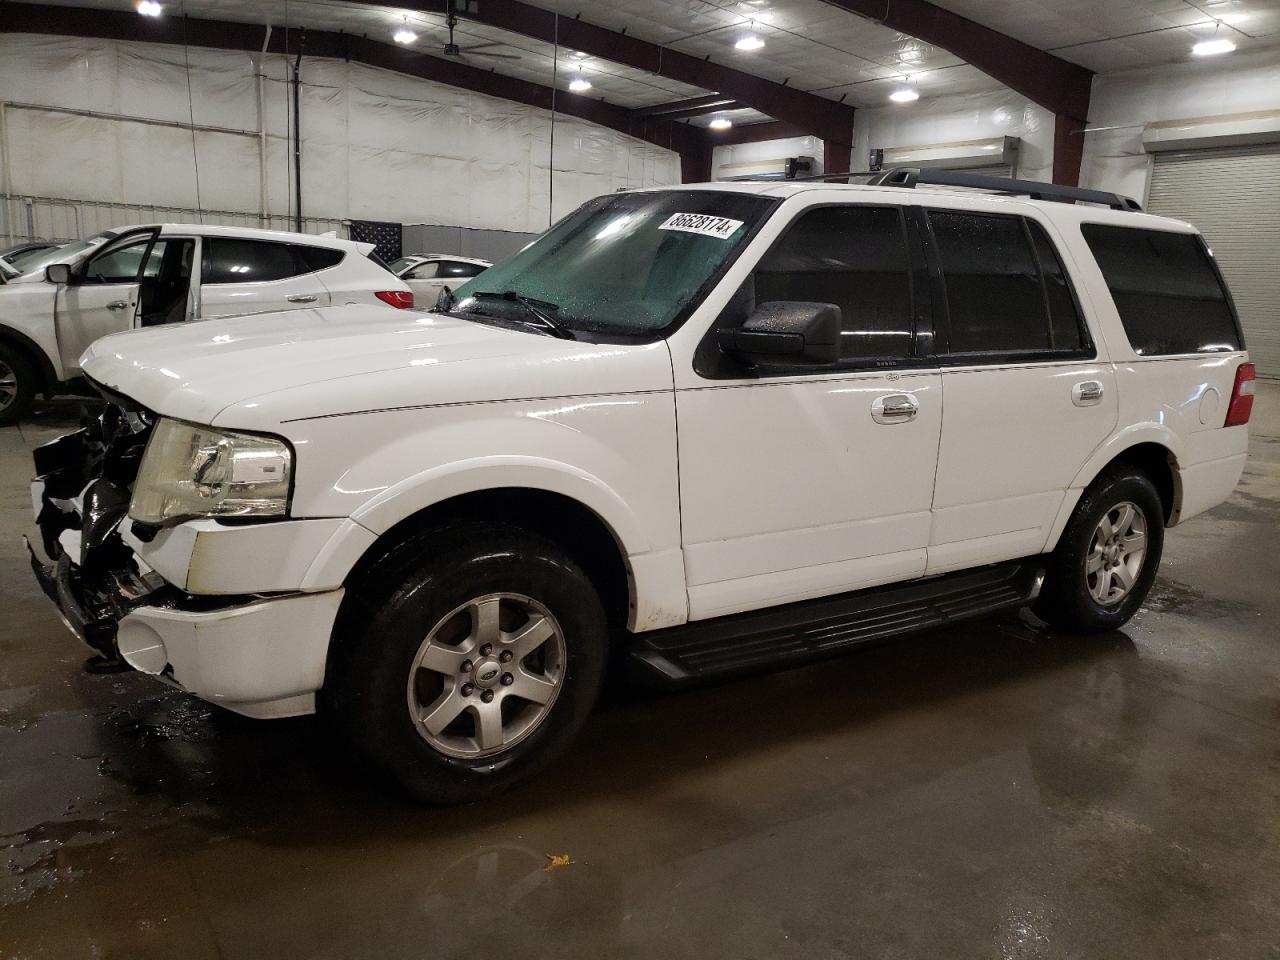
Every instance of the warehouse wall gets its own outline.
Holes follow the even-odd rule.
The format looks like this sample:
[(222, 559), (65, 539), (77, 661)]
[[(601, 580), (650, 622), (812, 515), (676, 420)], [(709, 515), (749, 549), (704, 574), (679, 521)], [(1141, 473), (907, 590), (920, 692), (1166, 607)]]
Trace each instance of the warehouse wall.
[[(196, 208), (224, 211), (284, 218), (291, 212), (289, 64), (285, 57), (139, 43), (12, 34), (0, 36), (0, 101), (6, 101), (0, 169), (6, 194), (97, 201), (129, 207)], [(557, 115), (554, 122), (554, 164), (550, 164), (553, 118), (545, 111), (343, 61), (304, 58), (302, 69), (303, 209), (318, 230), (350, 217), (516, 232), (537, 232), (588, 198), (620, 188), (680, 182), (677, 154), (573, 118)], [(86, 233), (96, 212), (80, 210)]]
[(1005, 90), (925, 100), (910, 104), (858, 109), (855, 119), (854, 169), (866, 169), (870, 149), (927, 145), (1005, 136), (1020, 137), (1017, 175), (1030, 179), (1051, 180), (1054, 123), (1052, 114), (1011, 90)]
[(1150, 179), (1150, 161), (1142, 146), (1143, 125), (1152, 122), (1280, 109), (1280, 62), (1273, 51), (1250, 55), (1240, 53), (1179, 64), (1101, 75), (1094, 80), (1089, 127), (1116, 127), (1086, 134), (1082, 179), (1084, 186), (1117, 191), (1145, 201)]
[(762, 161), (801, 156), (814, 157), (814, 174), (823, 173), (824, 141), (814, 136), (805, 136), (748, 143), (714, 146), (712, 156), (711, 175), (713, 180), (729, 179), (751, 169), (742, 164), (755, 164)]

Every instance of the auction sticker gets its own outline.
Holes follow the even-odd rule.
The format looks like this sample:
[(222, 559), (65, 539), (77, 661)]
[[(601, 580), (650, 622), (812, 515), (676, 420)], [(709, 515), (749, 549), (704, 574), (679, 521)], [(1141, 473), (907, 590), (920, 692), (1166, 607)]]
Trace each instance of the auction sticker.
[(737, 229), (743, 225), (743, 221), (710, 215), (690, 213), (676, 213), (661, 225), (658, 229), (679, 231), (714, 237), (720, 239), (728, 239)]

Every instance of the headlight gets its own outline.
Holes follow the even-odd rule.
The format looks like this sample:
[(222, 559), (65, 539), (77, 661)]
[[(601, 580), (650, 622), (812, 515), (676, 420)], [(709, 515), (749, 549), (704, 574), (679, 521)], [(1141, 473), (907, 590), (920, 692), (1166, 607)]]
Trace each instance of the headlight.
[(220, 430), (162, 418), (150, 438), (134, 486), (129, 515), (135, 521), (154, 524), (194, 518), (223, 516), (266, 517), (287, 515), (293, 452), (285, 441), (276, 438)]

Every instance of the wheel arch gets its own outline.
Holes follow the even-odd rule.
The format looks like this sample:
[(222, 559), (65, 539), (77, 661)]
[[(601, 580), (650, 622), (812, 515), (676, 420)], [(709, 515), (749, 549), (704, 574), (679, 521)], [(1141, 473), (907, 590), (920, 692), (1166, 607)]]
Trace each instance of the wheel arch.
[(381, 532), (353, 564), (343, 584), (349, 588), (373, 575), (379, 566), (393, 557), (400, 548), (434, 528), (458, 519), (509, 523), (542, 536), (564, 549), (585, 572), (600, 593), (611, 627), (625, 627), (635, 605), (635, 580), (625, 545), (613, 527), (598, 512), (577, 499), (558, 491), (538, 487), (496, 486), (456, 494), (434, 502), (411, 513)]
[(19, 352), (30, 361), (40, 380), (36, 392), (47, 396), (59, 382), (56, 371), (44, 350), (31, 338), (17, 329), (0, 323), (0, 342)]
[(1166, 526), (1173, 526), (1178, 522), (1182, 501), (1181, 467), (1178, 452), (1179, 444), (1176, 435), (1166, 428), (1153, 425), (1149, 428), (1138, 428), (1121, 435), (1124, 442), (1107, 444), (1099, 450), (1072, 483), (1071, 488), (1082, 491), (1107, 470), (1118, 464), (1129, 464), (1142, 470), (1152, 481), (1160, 497)]

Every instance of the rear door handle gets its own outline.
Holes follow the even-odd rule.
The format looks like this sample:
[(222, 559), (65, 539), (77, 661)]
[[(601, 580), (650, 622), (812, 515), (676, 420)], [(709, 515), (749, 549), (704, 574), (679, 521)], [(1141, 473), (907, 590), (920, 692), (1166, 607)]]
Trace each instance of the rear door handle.
[(1072, 401), (1074, 405), (1081, 407), (1096, 405), (1101, 402), (1104, 392), (1103, 384), (1099, 381), (1091, 380), (1075, 384), (1072, 389)]
[(128, 301), (124, 300), (118, 300), (107, 303), (107, 309), (115, 311), (126, 309), (129, 305)]
[(315, 302), (318, 297), (314, 295), (304, 294), (302, 295), (293, 295), (286, 298), (287, 302), (294, 303), (308, 303)]
[(908, 422), (915, 419), (919, 411), (919, 403), (913, 396), (905, 394), (892, 394), (876, 398), (871, 407), (871, 413), (874, 420), (881, 424), (890, 424)]

